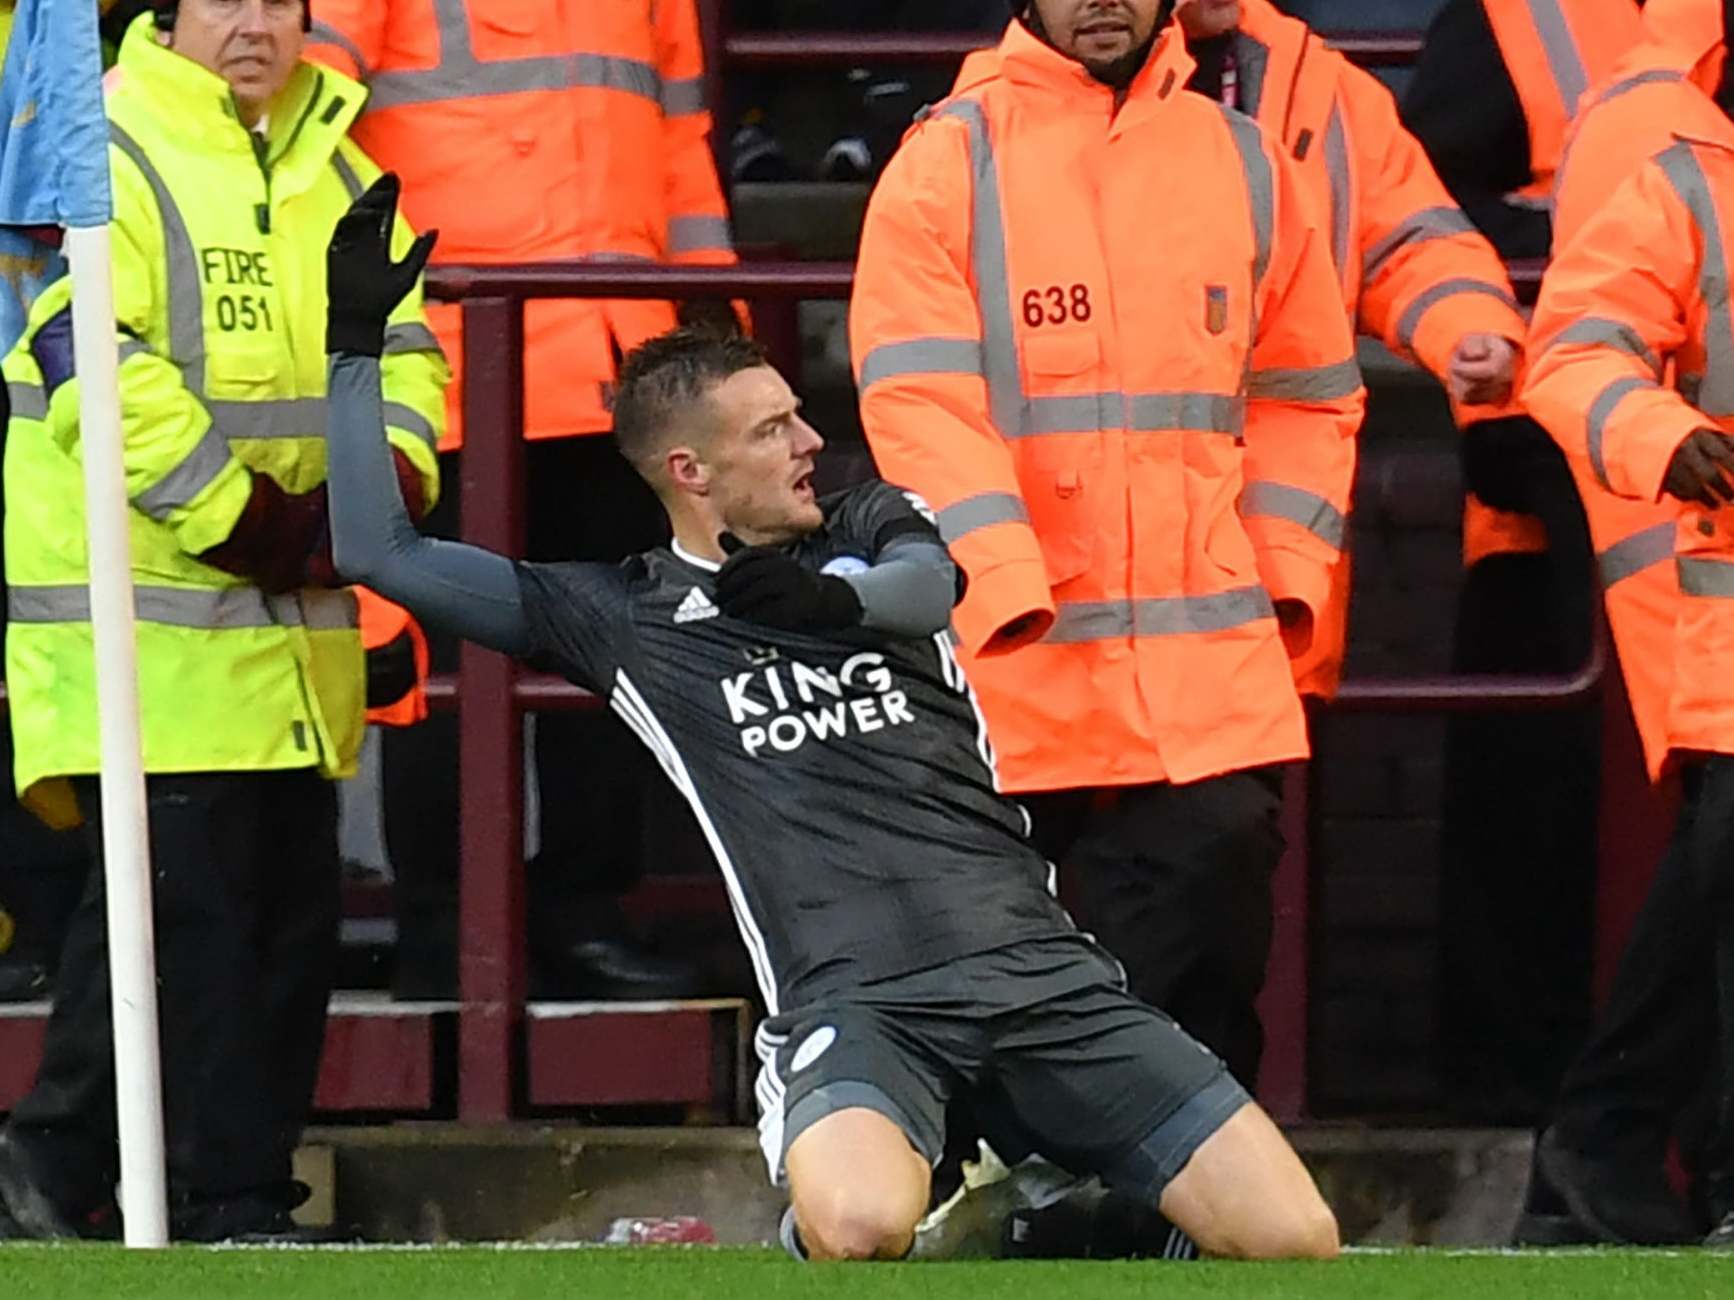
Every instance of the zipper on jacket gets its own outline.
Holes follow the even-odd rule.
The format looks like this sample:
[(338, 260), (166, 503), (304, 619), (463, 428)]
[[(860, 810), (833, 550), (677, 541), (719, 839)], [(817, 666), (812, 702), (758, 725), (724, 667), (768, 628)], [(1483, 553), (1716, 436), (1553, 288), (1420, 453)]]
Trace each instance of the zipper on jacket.
[(268, 144), (264, 137), (249, 129), (247, 135), (263, 179), (265, 192), (265, 202), (255, 205), (256, 222), (260, 233), (267, 234), (271, 232), (270, 209), (271, 181), (271, 168), (267, 155)]

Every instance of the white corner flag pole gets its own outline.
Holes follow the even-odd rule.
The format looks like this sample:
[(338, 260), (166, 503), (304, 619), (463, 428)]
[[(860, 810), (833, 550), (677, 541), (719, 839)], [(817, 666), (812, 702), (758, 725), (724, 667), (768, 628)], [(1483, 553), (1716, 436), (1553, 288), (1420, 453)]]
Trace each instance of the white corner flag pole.
[(121, 1181), (120, 1194), (127, 1247), (164, 1247), (168, 1239), (151, 870), (140, 730), (134, 598), (129, 540), (129, 511), (123, 463), (109, 227), (67, 228), (64, 248), (72, 272), (75, 364), (79, 384), (90, 585), (100, 732), (101, 806)]

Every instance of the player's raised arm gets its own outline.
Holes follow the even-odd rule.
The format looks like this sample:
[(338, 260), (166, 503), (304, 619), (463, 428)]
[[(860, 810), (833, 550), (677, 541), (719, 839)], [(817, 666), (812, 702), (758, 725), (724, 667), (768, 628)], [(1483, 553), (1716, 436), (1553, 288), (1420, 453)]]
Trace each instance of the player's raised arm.
[(481, 548), (420, 536), (404, 506), (385, 433), (379, 362), (387, 316), (418, 277), (433, 245), (434, 233), (423, 235), (402, 262), (393, 262), (389, 246), (399, 186), (396, 177), (388, 172), (373, 185), (338, 223), (328, 252), (329, 296), (328, 468), (330, 524), (335, 564), (341, 574), (405, 606), (425, 622), (505, 653), (526, 654), (531, 641), (513, 561)]

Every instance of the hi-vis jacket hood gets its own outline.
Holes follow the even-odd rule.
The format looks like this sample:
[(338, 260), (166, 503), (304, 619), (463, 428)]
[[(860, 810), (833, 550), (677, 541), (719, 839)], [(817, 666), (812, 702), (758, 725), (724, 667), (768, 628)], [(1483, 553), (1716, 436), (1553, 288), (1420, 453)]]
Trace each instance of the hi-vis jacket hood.
[(1114, 92), (1014, 22), (999, 47), (968, 59), (954, 94), (910, 133), (869, 203), (851, 315), (851, 340), (868, 436), (885, 477), (924, 495), (971, 584), (955, 620), (1009, 790), (1189, 780), (1305, 754), (1304, 727), (1272, 601), (1287, 602), (1296, 653), (1328, 601), (1341, 550), (1362, 392), (1330, 252), (1279, 144), (1248, 119), (1183, 90), (1192, 63), (1171, 26), (1118, 105)]

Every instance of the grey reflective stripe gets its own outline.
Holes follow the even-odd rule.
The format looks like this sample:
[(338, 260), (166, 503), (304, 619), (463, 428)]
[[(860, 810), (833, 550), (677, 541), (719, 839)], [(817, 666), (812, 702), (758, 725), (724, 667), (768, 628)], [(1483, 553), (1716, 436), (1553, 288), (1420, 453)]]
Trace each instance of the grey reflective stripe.
[(1253, 287), (1255, 291), (1262, 283), (1270, 260), (1274, 234), (1274, 185), (1270, 164), (1262, 146), (1260, 130), (1250, 118), (1219, 105), (1239, 154), (1247, 190), (1252, 219), (1255, 249)]
[(1686, 595), (1722, 598), (1734, 597), (1734, 563), (1695, 557), (1680, 556), (1676, 561), (1680, 590)]
[(1003, 436), (1014, 437), (1023, 432), (1023, 396), (1012, 315), (1005, 228), (996, 163), (982, 107), (974, 101), (960, 98), (939, 109), (937, 116), (956, 118), (966, 123), (972, 171), (972, 218), (971, 259), (978, 310), (983, 327), (982, 372), (987, 382), (990, 419)]
[(386, 426), (400, 428), (412, 434), (430, 446), (436, 446), (438, 439), (436, 431), (428, 419), (412, 408), (400, 402), (388, 401), (381, 406)]
[(359, 175), (339, 148), (331, 156), (332, 165), (352, 202), (363, 194), (366, 188), (362, 183)]
[(1333, 263), (1341, 274), (1348, 261), (1351, 211), (1352, 201), (1350, 163), (1346, 137), (1338, 105), (1333, 101), (1326, 128), (1324, 143), (1327, 169), (1330, 185), (1330, 232)]
[(1654, 386), (1638, 378), (1627, 376), (1615, 380), (1606, 385), (1591, 403), (1587, 415), (1587, 451), (1593, 470), (1602, 486), (1611, 489), (1606, 469), (1604, 445), (1606, 426), (1619, 402), (1629, 393)]
[(881, 345), (871, 350), (862, 360), (858, 387), (863, 391), (881, 381), (917, 374), (954, 374), (981, 375), (983, 366), (982, 345), (978, 340), (928, 337)]
[(471, 46), (468, 14), (463, 0), (433, 0), (440, 41), (440, 61), (434, 69), (383, 71), (370, 78), (370, 110), (437, 101), (580, 87), (606, 88), (637, 94), (662, 106), (663, 84), (656, 67), (642, 61), (597, 54), (547, 55), (485, 61), (477, 58)]
[[(308, 592), (301, 595), (269, 596), (253, 586), (216, 590), (135, 584), (135, 611), (140, 621), (199, 630), (223, 630), (304, 625), (315, 631), (357, 626), (354, 598), (347, 591)], [(86, 623), (91, 619), (89, 586), (81, 584), (46, 586), (11, 586), (6, 593), (10, 621), (17, 624)]]
[[(1547, 57), (1552, 78), (1560, 94), (1564, 113), (1567, 120), (1575, 116), (1579, 99), (1588, 87), (1588, 80), (1570, 28), (1557, 0), (1528, 0), (1530, 14)], [(1473, 88), (1466, 88), (1467, 93), (1474, 93)]]
[(213, 423), (184, 458), (149, 488), (132, 498), (132, 504), (149, 517), (160, 522), (166, 521), (173, 510), (187, 507), (230, 464), (232, 457), (226, 440)]
[(699, 251), (730, 251), (733, 247), (729, 222), (726, 217), (710, 216), (685, 216), (670, 219), (668, 230), (668, 245), (670, 253), (681, 253)]
[(345, 630), (359, 628), (359, 608), (356, 596), (350, 589), (305, 588), (298, 593), (267, 598), (280, 623), (291, 624), (299, 621), (310, 631)]
[(1244, 427), (1244, 399), (1238, 396), (1188, 392), (1135, 394), (1131, 396), (1116, 391), (1035, 398), (1028, 400), (1021, 433), (1013, 436), (1096, 432), (1105, 429), (1124, 428), (1133, 432), (1187, 431), (1238, 435)]
[(1398, 342), (1406, 349), (1413, 349), (1415, 335), (1426, 312), (1441, 301), (1451, 297), (1466, 294), (1476, 294), (1494, 297), (1515, 311), (1518, 305), (1508, 289), (1492, 283), (1472, 278), (1461, 277), (1444, 280), (1433, 285), (1414, 298), (1399, 320), (1397, 330)]
[(1253, 481), (1244, 486), (1237, 504), (1242, 517), (1280, 518), (1295, 523), (1333, 547), (1341, 550), (1346, 538), (1346, 518), (1334, 505), (1315, 493), (1289, 485), (1266, 481)]
[(704, 82), (702, 77), (663, 81), (661, 85), (660, 102), (664, 115), (671, 117), (695, 114), (705, 111)]
[(1363, 283), (1371, 283), (1388, 260), (1401, 250), (1411, 245), (1473, 232), (1476, 228), (1457, 207), (1442, 206), (1414, 212), (1390, 232), (1367, 253), (1363, 269)]
[(227, 440), (299, 438), (324, 438), (328, 416), (326, 398), (275, 398), (257, 401), (209, 400), (205, 403), (215, 426)]
[(407, 322), (388, 325), (384, 333), (383, 355), (389, 355), (421, 351), (429, 351), (443, 354), (443, 350), (432, 330), (421, 322)]
[(109, 121), (110, 139), (141, 172), (154, 194), (162, 224), (167, 265), (168, 321), (171, 361), (181, 370), (186, 387), (195, 394), (204, 392), (205, 352), (201, 281), (195, 250), (183, 217), (162, 176), (136, 142), (121, 126)]
[(1673, 522), (1654, 525), (1629, 536), (1598, 554), (1597, 563), (1604, 589), (1612, 587), (1623, 580), (1661, 563), (1673, 556), (1676, 526)]
[(333, 45), (344, 51), (355, 63), (359, 71), (359, 80), (367, 81), (371, 70), (359, 47), (344, 33), (326, 23), (314, 20), (307, 38), (309, 43), (325, 43)]
[(1361, 387), (1361, 376), (1356, 359), (1351, 358), (1332, 365), (1309, 368), (1251, 370), (1247, 374), (1247, 396), (1251, 399), (1318, 401), (1339, 399), (1353, 395)]
[(150, 354), (154, 351), (141, 340), (129, 337), (121, 339), (117, 351), (117, 366), (121, 366), (134, 356), (142, 354)]
[(1573, 344), (1581, 344), (1609, 347), (1644, 361), (1658, 379), (1663, 369), (1661, 360), (1632, 326), (1625, 322), (1603, 317), (1586, 317), (1579, 320), (1551, 340), (1545, 350), (1550, 351), (1556, 347)]
[(1094, 602), (1060, 602), (1054, 623), (1043, 639), (1048, 642), (1073, 643), (1132, 637), (1160, 637), (1220, 631), (1275, 617), (1271, 601), (1263, 585), (1255, 585), (1206, 596), (1137, 599)]
[(1590, 108), (1605, 104), (1645, 85), (1661, 83), (1677, 83), (1686, 80), (1683, 72), (1672, 69), (1653, 69), (1638, 73), (1614, 83), (1601, 92)]
[(1029, 523), (1028, 514), (1023, 500), (1014, 493), (988, 492), (967, 498), (937, 512), (937, 521), (943, 541), (952, 543), (977, 530), (1008, 522)]
[(41, 385), (9, 380), (6, 385), (11, 415), (16, 418), (46, 420), (48, 416), (48, 396)]
[(1705, 176), (1692, 147), (1684, 141), (1678, 141), (1653, 159), (1699, 227), (1702, 245), (1702, 258), (1699, 270), (1699, 291), (1709, 311), (1704, 345), (1706, 366), (1695, 404), (1703, 413), (1714, 416), (1734, 415), (1734, 318), (1730, 314), (1728, 262), (1716, 208)]

